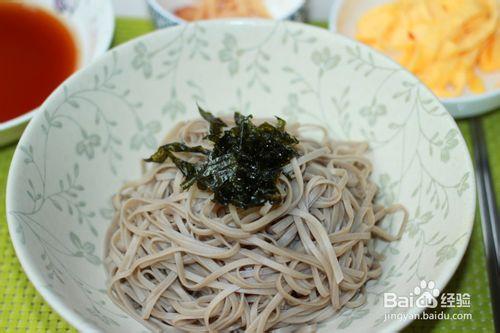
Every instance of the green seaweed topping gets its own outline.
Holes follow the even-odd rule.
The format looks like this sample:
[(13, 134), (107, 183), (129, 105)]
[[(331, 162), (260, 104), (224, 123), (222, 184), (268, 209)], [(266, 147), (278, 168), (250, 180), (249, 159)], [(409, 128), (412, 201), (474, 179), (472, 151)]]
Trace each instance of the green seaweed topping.
[[(215, 117), (211, 113), (199, 108), (200, 115), (210, 124), (210, 131), (206, 138), (214, 143), (213, 149), (209, 151), (200, 146), (190, 147), (182, 143), (172, 143), (162, 146), (146, 162), (162, 163), (169, 157), (186, 178), (182, 185), (185, 190), (195, 183), (200, 189), (210, 191), (214, 194), (214, 201), (222, 205), (230, 204), (242, 208), (246, 208), (264, 205), (267, 202), (274, 204), (280, 202), (281, 198), (277, 185), (277, 180), (283, 168), (297, 153), (294, 147), (299, 141), (285, 131), (286, 122), (278, 117), (276, 126), (266, 122), (258, 126), (252, 123), (252, 116), (244, 116), (239, 113), (234, 113), (235, 126), (230, 128), (219, 118)], [(206, 156), (203, 162), (191, 163), (178, 158), (174, 153), (179, 152), (201, 154)]]

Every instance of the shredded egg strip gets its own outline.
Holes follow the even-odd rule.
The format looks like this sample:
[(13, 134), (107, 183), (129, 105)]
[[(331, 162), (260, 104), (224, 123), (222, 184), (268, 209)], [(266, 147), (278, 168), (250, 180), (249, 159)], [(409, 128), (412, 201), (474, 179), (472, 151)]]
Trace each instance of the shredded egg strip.
[(498, 0), (399, 0), (375, 8), (364, 14), (357, 26), (357, 39), (389, 55), (415, 74), (437, 94), (442, 97), (453, 97), (461, 95), (467, 90), (476, 93), (485, 92), (484, 82), (478, 74), (480, 71), (491, 72), (500, 70), (500, 38), (499, 5)]

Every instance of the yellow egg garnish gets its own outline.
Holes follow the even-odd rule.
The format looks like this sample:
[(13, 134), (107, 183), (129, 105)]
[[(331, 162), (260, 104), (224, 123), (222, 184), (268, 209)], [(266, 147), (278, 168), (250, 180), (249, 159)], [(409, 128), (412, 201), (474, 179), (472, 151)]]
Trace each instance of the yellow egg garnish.
[(356, 38), (361, 41), (391, 56), (415, 74), (437, 94), (442, 97), (453, 97), (461, 95), (467, 90), (476, 93), (485, 92), (484, 82), (478, 75), (479, 71), (489, 72), (500, 71), (500, 33), (499, 4), (497, 0), (398, 0), (369, 10), (358, 22)]

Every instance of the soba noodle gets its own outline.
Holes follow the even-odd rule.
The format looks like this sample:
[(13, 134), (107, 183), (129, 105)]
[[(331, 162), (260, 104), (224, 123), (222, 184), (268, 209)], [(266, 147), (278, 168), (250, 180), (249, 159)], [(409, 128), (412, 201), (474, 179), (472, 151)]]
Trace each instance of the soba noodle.
[[(367, 143), (341, 142), (329, 140), (323, 128), (295, 124), (287, 127), (287, 131), (301, 140), (296, 149), (301, 154), (287, 165), (278, 181), (283, 203), (242, 210), (233, 206), (224, 207), (211, 201), (211, 194), (192, 187), (184, 192), (181, 187), (183, 175), (170, 160), (148, 171), (142, 179), (126, 184), (114, 198), (115, 215), (106, 240), (106, 264), (109, 296), (122, 309), (151, 330), (162, 331), (171, 326), (190, 332), (228, 332), (232, 331), (261, 332), (274, 330), (287, 331), (310, 327), (331, 317), (343, 307), (354, 308), (365, 303), (365, 283), (381, 276), (380, 255), (374, 251), (374, 238), (392, 242), (400, 238), (407, 220), (407, 211), (400, 205), (385, 207), (373, 203), (378, 188), (370, 179), (372, 165), (364, 155), (368, 147)], [(164, 142), (178, 141), (210, 148), (210, 143), (204, 139), (208, 132), (208, 124), (200, 119), (179, 124), (168, 136)], [(386, 215), (402, 212), (402, 222), (395, 236), (383, 230), (379, 224)], [(321, 141), (310, 140), (303, 134), (311, 129), (324, 135)], [(178, 154), (191, 161), (202, 158), (196, 155)], [(235, 124), (229, 119), (224, 119), (227, 124)]]

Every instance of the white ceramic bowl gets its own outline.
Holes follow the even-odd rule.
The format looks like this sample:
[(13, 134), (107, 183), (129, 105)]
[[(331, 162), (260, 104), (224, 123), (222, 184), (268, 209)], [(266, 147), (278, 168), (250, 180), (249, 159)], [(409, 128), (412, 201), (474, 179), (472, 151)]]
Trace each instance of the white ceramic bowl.
[[(458, 119), (475, 116), (500, 108), (500, 89), (498, 85), (500, 81), (500, 72), (490, 74), (482, 74), (481, 76), (484, 80), (487, 91), (481, 94), (475, 94), (468, 92), (461, 96), (452, 98), (442, 98), (441, 101), (452, 115)], [(356, 24), (366, 11), (370, 9), (385, 3), (391, 2), (394, 0), (334, 0), (330, 13), (329, 24), (329, 30), (340, 33), (352, 38), (354, 38), (356, 33)]]
[[(101, 264), (104, 236), (113, 214), (110, 198), (125, 181), (140, 177), (140, 160), (154, 151), (160, 139), (178, 121), (197, 117), (197, 103), (216, 113), (231, 113), (236, 110), (262, 117), (276, 115), (290, 121), (321, 124), (328, 127), (332, 138), (366, 140), (371, 144), (370, 156), (374, 164), (373, 178), (382, 188), (378, 199), (385, 203), (400, 202), (409, 209), (410, 222), (402, 240), (390, 244), (380, 243), (380, 250), (387, 256), (382, 264), (384, 273), (380, 280), (368, 283), (368, 304), (358, 309), (346, 310), (320, 326), (320, 333), (346, 329), (356, 332), (400, 329), (410, 321), (383, 321), (388, 312), (417, 313), (421, 308), (384, 308), (380, 297), (388, 290), (407, 297), (422, 279), (435, 281), (437, 289), (442, 290), (455, 271), (467, 246), (472, 227), (475, 205), (474, 175), (466, 145), (453, 119), (432, 93), (413, 76), (389, 59), (358, 43), (328, 31), (292, 22), (256, 20), (231, 21), (209, 21), (161, 30), (132, 41), (109, 52), (97, 62), (70, 78), (50, 96), (24, 133), (13, 158), (7, 185), (7, 206), (9, 229), (18, 256), (28, 276), (41, 294), (64, 318), (81, 331), (142, 332), (143, 328), (114, 306), (103, 291), (105, 287), (105, 273)], [(411, 88), (411, 98), (394, 98), (395, 94)], [(394, 232), (398, 226), (386, 226)]]
[[(63, 19), (69, 26), (74, 33), (78, 43), (80, 51), (80, 57), (79, 68), (84, 67), (96, 59), (107, 50), (112, 40), (114, 29), (114, 15), (111, 0), (88, 0), (84, 1), (72, 0), (26, 0), (25, 3), (42, 6)], [(0, 121), (0, 146), (8, 144), (18, 139), (21, 135), (27, 123), (33, 116), (38, 109), (35, 109), (15, 118), (2, 123)]]
[[(173, 13), (178, 9), (195, 3), (199, 0), (146, 0), (147, 2), (150, 13), (157, 28), (163, 28), (188, 23), (184, 20)], [(305, 0), (263, 0), (273, 19), (280, 20), (289, 20), (301, 22), (305, 20)]]

